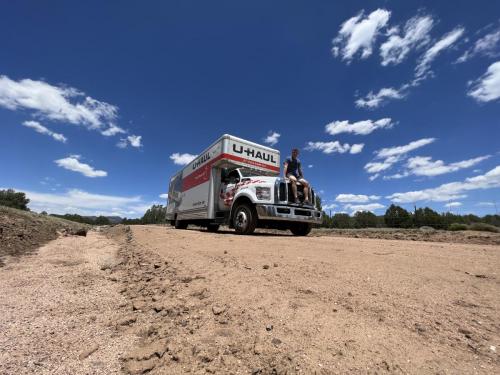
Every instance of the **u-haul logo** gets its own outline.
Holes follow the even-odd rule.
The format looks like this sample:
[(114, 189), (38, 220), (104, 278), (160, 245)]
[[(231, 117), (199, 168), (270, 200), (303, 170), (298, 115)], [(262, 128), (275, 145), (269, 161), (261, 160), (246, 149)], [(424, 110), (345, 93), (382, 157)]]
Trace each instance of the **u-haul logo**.
[(198, 159), (193, 163), (192, 168), (194, 170), (201, 166), (203, 164), (207, 161), (211, 159), (210, 153), (206, 153), (206, 154), (202, 156), (202, 157)]
[(233, 144), (233, 150), (235, 153), (242, 154), (246, 154), (247, 157), (251, 157), (257, 159), (261, 159), (261, 160), (270, 162), (276, 164), (276, 162), (273, 154), (271, 154), (257, 150), (253, 149), (254, 148), (248, 147), (245, 148), (241, 145), (239, 145)]

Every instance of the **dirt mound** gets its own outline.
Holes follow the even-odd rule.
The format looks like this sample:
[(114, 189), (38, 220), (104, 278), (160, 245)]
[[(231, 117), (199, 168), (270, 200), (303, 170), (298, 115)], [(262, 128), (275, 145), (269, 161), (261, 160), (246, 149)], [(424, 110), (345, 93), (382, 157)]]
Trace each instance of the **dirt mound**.
[(334, 236), (356, 238), (367, 238), (393, 240), (426, 241), (433, 242), (442, 242), (487, 245), (500, 245), (500, 233), (483, 232), (467, 230), (468, 231), (453, 231), (437, 230), (428, 227), (424, 227), (419, 229), (404, 229), (382, 228), (352, 229), (335, 229), (319, 228), (312, 231), (311, 236)]
[(84, 236), (88, 230), (89, 226), (45, 215), (23, 211), (11, 208), (0, 206), (0, 266), (4, 265), (3, 258), (7, 256), (12, 256), (16, 257), (30, 252), (49, 241), (57, 238), (59, 234), (67, 234)]

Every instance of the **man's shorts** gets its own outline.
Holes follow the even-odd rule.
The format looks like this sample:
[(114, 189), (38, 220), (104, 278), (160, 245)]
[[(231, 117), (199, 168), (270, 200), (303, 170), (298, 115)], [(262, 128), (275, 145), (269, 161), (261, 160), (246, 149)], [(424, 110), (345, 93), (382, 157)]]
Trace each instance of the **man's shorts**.
[(291, 173), (288, 173), (286, 177), (290, 179), (291, 177), (303, 184), (305, 183), (307, 184), (308, 182), (304, 178), (298, 177), (295, 175)]

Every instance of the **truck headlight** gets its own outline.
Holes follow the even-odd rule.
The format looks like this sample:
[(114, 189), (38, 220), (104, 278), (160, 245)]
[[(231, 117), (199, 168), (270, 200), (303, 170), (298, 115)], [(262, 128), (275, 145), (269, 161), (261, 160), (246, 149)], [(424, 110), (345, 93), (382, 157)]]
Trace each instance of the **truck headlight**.
[(257, 199), (262, 200), (270, 200), (271, 196), (271, 188), (269, 187), (256, 187), (256, 195)]

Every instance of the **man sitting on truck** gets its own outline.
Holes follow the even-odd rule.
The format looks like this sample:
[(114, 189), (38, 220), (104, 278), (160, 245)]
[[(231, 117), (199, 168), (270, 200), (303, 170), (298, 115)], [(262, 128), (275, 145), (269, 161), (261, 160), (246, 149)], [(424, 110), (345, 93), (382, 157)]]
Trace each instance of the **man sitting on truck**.
[(292, 151), (291, 157), (287, 158), (284, 163), (284, 176), (289, 179), (294, 197), (294, 203), (298, 203), (297, 188), (297, 180), (303, 185), (304, 197), (304, 204), (309, 204), (309, 183), (304, 179), (300, 160), (297, 158), (299, 154), (299, 150), (295, 147)]

